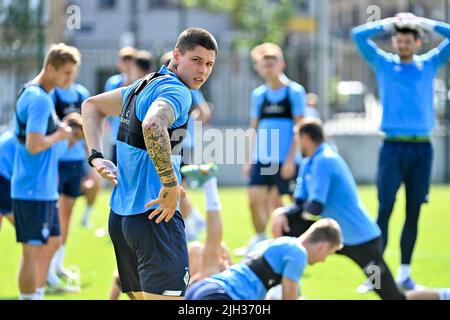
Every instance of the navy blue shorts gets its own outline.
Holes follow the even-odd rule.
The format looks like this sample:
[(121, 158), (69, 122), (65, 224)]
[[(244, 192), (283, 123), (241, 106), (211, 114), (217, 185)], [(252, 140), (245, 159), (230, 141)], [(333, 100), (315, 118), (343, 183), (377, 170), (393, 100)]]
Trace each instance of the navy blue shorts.
[(58, 163), (59, 178), (59, 182), (58, 191), (59, 193), (72, 198), (77, 198), (82, 194), (81, 189), (81, 184), (82, 180), (86, 175), (84, 161), (64, 161)]
[(109, 218), (109, 233), (113, 243), (123, 293), (136, 292), (143, 292), (160, 295), (179, 297), (183, 297), (190, 278), (189, 271), (189, 260), (185, 235), (185, 228), (183, 219), (180, 213), (176, 212), (175, 216), (167, 223), (163, 222), (157, 224), (147, 218), (153, 209), (143, 214), (128, 216), (120, 216), (111, 210)]
[(378, 195), (380, 203), (390, 204), (395, 202), (397, 192), (401, 184), (405, 183), (406, 198), (408, 203), (412, 203), (421, 204), (428, 201), (428, 196), (430, 184), (433, 153), (432, 143), (403, 142), (384, 141), (380, 150), (377, 181)]
[(11, 194), (11, 184), (10, 180), (9, 180), (4, 177), (0, 175), (0, 215), (10, 214), (12, 211), (12, 202), (10, 194)]
[(224, 288), (217, 283), (207, 281), (204, 279), (200, 281), (193, 284), (187, 289), (186, 293), (185, 300), (232, 300), (232, 298), (225, 292)]
[(17, 242), (32, 245), (42, 245), (47, 244), (49, 237), (60, 236), (59, 213), (57, 205), (57, 201), (39, 201), (17, 200), (13, 199), (12, 203), (16, 232), (16, 236)]
[[(295, 189), (296, 177), (295, 175), (292, 179), (286, 180), (281, 177), (281, 172), (282, 164), (280, 164), (278, 170), (275, 172), (270, 172), (269, 171), (270, 175), (264, 173), (264, 169), (270, 168), (269, 170), (272, 171), (276, 170), (275, 164), (264, 164), (258, 162), (252, 166), (250, 175), (249, 186), (265, 186), (269, 187), (276, 186), (278, 189), (280, 195), (293, 195)], [(271, 165), (273, 165), (274, 168), (271, 168)], [(298, 173), (298, 166), (297, 171)]]

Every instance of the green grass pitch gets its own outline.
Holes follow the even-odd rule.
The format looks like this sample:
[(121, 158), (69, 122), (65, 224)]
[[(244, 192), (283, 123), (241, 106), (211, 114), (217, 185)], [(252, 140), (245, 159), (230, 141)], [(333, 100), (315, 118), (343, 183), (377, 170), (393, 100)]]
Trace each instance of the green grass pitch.
[[(80, 294), (46, 295), (46, 299), (83, 300), (107, 300), (112, 280), (112, 276), (115, 269), (115, 260), (112, 246), (108, 235), (95, 234), (95, 230), (107, 226), (109, 194), (105, 191), (99, 198), (92, 218), (95, 228), (91, 230), (81, 228), (79, 223), (84, 205), (84, 199), (78, 200), (74, 211), (72, 227), (66, 254), (66, 266), (76, 265), (80, 267), (82, 290)], [(429, 287), (450, 287), (450, 186), (432, 186), (430, 196), (430, 204), (424, 205), (420, 219), (418, 239), (413, 259), (413, 278), (419, 283)], [(325, 263), (307, 267), (301, 283), (302, 293), (309, 299), (379, 299), (372, 293), (360, 295), (355, 292), (356, 287), (364, 281), (364, 276), (357, 266), (347, 258), (333, 255)], [(220, 194), (223, 208), (224, 240), (232, 250), (245, 244), (252, 234), (252, 229), (245, 188), (220, 188)], [(15, 232), (7, 221), (3, 221), (0, 237), (0, 299), (18, 299), (17, 276), (21, 248), (15, 241)], [(388, 264), (395, 275), (400, 259), (399, 240), (404, 217), (404, 191), (400, 190), (390, 225), (390, 240), (385, 256)], [(372, 186), (359, 186), (362, 199), (372, 216), (375, 216), (377, 208), (376, 189)], [(204, 210), (204, 197), (201, 191), (189, 191), (190, 196), (199, 209)], [(234, 263), (240, 258), (234, 257)], [(123, 294), (122, 299), (127, 299)]]

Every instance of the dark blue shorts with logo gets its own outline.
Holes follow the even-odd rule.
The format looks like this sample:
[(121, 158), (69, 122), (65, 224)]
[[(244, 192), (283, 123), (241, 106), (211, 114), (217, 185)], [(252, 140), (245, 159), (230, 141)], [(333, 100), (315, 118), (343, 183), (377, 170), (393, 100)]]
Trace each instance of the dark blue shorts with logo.
[(43, 245), (47, 244), (49, 237), (59, 236), (60, 234), (59, 213), (57, 205), (57, 201), (45, 201), (23, 200), (19, 200), (13, 199), (12, 203), (16, 232), (16, 236), (17, 242), (32, 245)]
[(185, 228), (183, 219), (180, 213), (176, 212), (172, 219), (167, 223), (163, 221), (159, 225), (153, 220), (149, 220), (148, 217), (152, 210), (142, 214), (127, 216), (120, 215), (111, 210), (109, 220), (109, 232), (115, 251), (120, 280), (122, 284), (123, 293), (136, 292), (144, 292), (159, 295), (178, 297), (183, 297), (190, 278), (189, 271), (189, 260), (185, 235)]

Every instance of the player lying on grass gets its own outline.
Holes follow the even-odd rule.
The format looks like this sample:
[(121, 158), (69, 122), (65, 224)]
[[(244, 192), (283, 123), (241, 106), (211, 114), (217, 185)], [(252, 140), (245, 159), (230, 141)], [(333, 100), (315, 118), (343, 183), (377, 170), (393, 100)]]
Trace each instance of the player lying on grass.
[(299, 238), (289, 237), (283, 237), (276, 239), (263, 241), (241, 262), (230, 267), (221, 273), (210, 276), (194, 284), (188, 288), (185, 296), (187, 300), (263, 300), (268, 290), (280, 284), (282, 285), (282, 300), (293, 300), (298, 299), (299, 283), (307, 264), (312, 265), (316, 263), (325, 261), (328, 256), (334, 253), (342, 247), (342, 237), (339, 225), (333, 219), (324, 219), (315, 223), (303, 234)]

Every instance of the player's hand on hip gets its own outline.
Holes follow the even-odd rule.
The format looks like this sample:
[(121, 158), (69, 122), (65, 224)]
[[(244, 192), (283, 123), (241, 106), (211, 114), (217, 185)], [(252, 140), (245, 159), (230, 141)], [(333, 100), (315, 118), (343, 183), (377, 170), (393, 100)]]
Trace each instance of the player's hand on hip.
[(290, 231), (289, 225), (287, 217), (285, 213), (285, 209), (283, 208), (279, 208), (274, 211), (272, 225), (272, 234), (274, 238), (280, 237), (283, 236), (283, 232), (287, 233), (291, 232)]
[(148, 216), (149, 220), (153, 219), (159, 215), (156, 221), (157, 225), (158, 224), (163, 221), (168, 222), (172, 219), (176, 211), (180, 197), (185, 197), (185, 190), (178, 184), (173, 187), (167, 187), (163, 186), (160, 191), (158, 198), (151, 201), (146, 204), (146, 208), (149, 208), (155, 205), (160, 205)]
[(100, 158), (95, 158), (92, 162), (96, 171), (105, 179), (109, 181), (115, 185), (118, 185), (117, 176), (117, 168), (114, 164), (114, 163), (109, 160)]
[(296, 162), (290, 161), (282, 165), (281, 170), (281, 177), (286, 180), (290, 179), (295, 177), (297, 173), (297, 167), (295, 163)]

